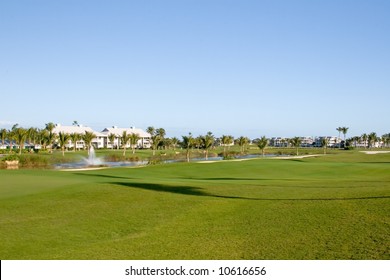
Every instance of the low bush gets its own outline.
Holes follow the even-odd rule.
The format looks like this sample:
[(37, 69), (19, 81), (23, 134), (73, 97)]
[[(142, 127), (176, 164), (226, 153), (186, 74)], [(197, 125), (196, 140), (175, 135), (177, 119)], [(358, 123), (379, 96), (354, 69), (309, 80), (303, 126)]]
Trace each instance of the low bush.
[(20, 160), (20, 157), (19, 156), (15, 154), (12, 154), (4, 157), (2, 157), (2, 161), (16, 161)]

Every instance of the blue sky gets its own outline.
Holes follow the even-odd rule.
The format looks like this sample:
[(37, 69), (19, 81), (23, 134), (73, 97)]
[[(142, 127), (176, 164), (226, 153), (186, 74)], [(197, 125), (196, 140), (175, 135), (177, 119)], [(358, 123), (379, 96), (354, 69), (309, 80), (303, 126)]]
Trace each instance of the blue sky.
[(70, 125), (74, 120), (99, 130), (109, 126), (164, 127), (169, 136), (180, 136), (192, 132), (195, 136), (211, 131), (216, 135), (228, 134), (252, 137), (337, 135), (336, 127), (348, 126), (350, 136), (375, 131), (379, 135), (389, 133), (390, 71), (390, 1), (329, 0), (325, 1), (240, 0), (124, 1), (75, 1), (71, 0), (45, 1), (16, 1), (0, 1), (0, 127), (10, 128), (14, 122), (26, 127), (32, 126), (41, 127), (48, 122)]

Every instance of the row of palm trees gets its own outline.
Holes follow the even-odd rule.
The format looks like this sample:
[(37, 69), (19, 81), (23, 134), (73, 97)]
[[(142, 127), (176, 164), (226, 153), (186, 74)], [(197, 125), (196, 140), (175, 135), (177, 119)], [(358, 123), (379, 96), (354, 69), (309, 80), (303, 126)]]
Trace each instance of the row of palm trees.
[(38, 144), (42, 146), (44, 149), (48, 149), (51, 154), (55, 143), (59, 145), (63, 152), (64, 153), (66, 146), (72, 140), (74, 150), (76, 150), (76, 141), (83, 140), (88, 148), (89, 149), (93, 140), (96, 136), (94, 133), (87, 131), (83, 134), (73, 133), (70, 134), (61, 132), (57, 135), (57, 134), (53, 132), (55, 125), (52, 123), (47, 123), (44, 129), (33, 128), (33, 127), (27, 129), (20, 127), (16, 123), (10, 130), (2, 129), (0, 131), (0, 138), (2, 146), (5, 146), (5, 141), (8, 140), (10, 147), (13, 147), (15, 143), (19, 148), (19, 154), (21, 154), (26, 142), (30, 143), (34, 146)]
[[(358, 146), (363, 146), (366, 148), (370, 148), (374, 147), (376, 143), (381, 142), (383, 146), (388, 147), (390, 144), (390, 133), (386, 134), (385, 134), (380, 137), (374, 132), (372, 132), (368, 134), (365, 133), (360, 136), (355, 136), (348, 139), (346, 139), (346, 135), (348, 131), (349, 127), (339, 127), (335, 129), (339, 132), (339, 137), (340, 139), (340, 134), (341, 132), (344, 136), (344, 145), (357, 147)], [(341, 144), (342, 143), (339, 143), (339, 148)]]
[[(76, 151), (78, 141), (83, 140), (88, 152), (96, 135), (92, 132), (87, 131), (83, 134), (75, 133), (70, 134), (61, 132), (58, 135), (52, 131), (56, 128), (54, 123), (50, 122), (46, 124), (44, 129), (31, 128), (25, 129), (16, 124), (10, 130), (0, 129), (0, 137), (3, 147), (7, 138), (11, 147), (15, 142), (19, 147), (19, 152), (21, 155), (25, 142), (42, 145), (43, 149), (47, 148), (51, 153), (55, 143), (61, 148), (63, 156), (70, 140), (73, 144), (73, 150)], [(195, 137), (190, 133), (182, 138), (181, 142), (177, 137), (170, 138), (166, 138), (166, 131), (162, 128), (156, 128), (149, 126), (146, 130), (151, 136), (150, 143), (154, 155), (158, 149), (175, 149), (179, 146), (186, 150), (187, 160), (189, 160), (191, 151), (194, 149), (204, 150), (205, 158), (208, 158), (210, 149), (217, 146), (222, 146), (224, 155), (226, 156), (231, 146), (235, 144), (240, 147), (240, 151), (242, 154), (251, 142), (250, 138), (242, 136), (235, 139), (230, 135), (224, 135), (217, 139), (210, 131), (206, 134)], [(359, 137), (353, 137), (346, 140), (346, 135), (349, 127), (339, 127), (335, 129), (344, 135), (344, 144), (357, 146), (362, 141), (367, 144), (366, 147), (373, 147), (376, 141), (381, 141), (387, 146), (389, 146), (390, 134), (386, 134), (381, 137), (377, 137), (376, 133), (364, 134)], [(124, 156), (126, 153), (126, 148), (130, 145), (133, 155), (140, 137), (138, 134), (132, 133), (128, 134), (125, 130), (122, 135), (116, 135), (112, 133), (108, 135), (108, 140), (113, 144), (116, 138), (119, 138), (123, 151)], [(261, 151), (264, 156), (265, 149), (269, 144), (269, 139), (263, 136), (253, 141)], [(298, 155), (302, 140), (300, 137), (294, 137), (286, 140), (292, 147), (296, 148), (296, 154)], [(327, 144), (328, 139), (324, 137), (321, 141), (321, 146), (324, 147), (324, 153), (326, 153)]]
[(383, 147), (389, 147), (390, 145), (390, 133), (386, 134), (383, 135), (379, 137), (375, 132), (372, 132), (368, 134), (365, 133), (360, 136), (356, 136), (349, 138), (346, 140), (346, 144), (350, 146), (356, 147), (361, 146), (359, 147), (370, 148), (374, 148), (377, 143), (381, 143), (382, 148)]

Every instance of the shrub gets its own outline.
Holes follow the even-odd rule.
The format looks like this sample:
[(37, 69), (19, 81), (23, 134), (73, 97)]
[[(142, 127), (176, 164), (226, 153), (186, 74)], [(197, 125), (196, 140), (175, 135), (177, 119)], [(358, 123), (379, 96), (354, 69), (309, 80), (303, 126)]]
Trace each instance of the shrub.
[(19, 160), (20, 164), (21, 165), (27, 167), (42, 167), (47, 166), (49, 165), (49, 161), (47, 157), (33, 154), (34, 155), (22, 155)]
[(19, 156), (15, 154), (11, 154), (11, 155), (6, 156), (2, 158), (2, 161), (18, 161), (20, 160)]

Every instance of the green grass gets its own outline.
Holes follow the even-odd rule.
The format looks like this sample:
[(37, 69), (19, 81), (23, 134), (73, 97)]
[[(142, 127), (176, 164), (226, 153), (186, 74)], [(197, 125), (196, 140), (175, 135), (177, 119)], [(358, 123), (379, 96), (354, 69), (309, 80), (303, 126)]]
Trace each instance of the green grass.
[(390, 259), (390, 154), (370, 155), (349, 151), (313, 158), (288, 160), (262, 159), (243, 161), (225, 161), (205, 164), (197, 163), (168, 164), (141, 168), (120, 168), (91, 171), (64, 172), (52, 170), (0, 170), (0, 259)]

